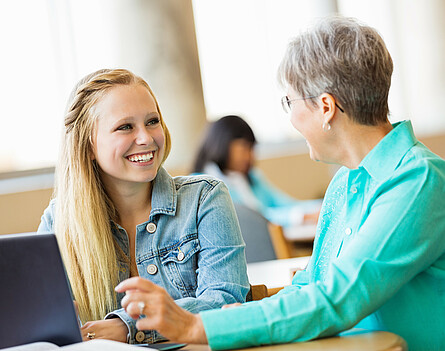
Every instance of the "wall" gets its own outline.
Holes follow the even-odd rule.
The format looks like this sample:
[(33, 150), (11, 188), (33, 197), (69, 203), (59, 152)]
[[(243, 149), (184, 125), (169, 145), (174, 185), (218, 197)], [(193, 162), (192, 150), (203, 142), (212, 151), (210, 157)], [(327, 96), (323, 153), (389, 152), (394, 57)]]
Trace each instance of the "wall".
[(260, 160), (257, 165), (265, 174), (268, 179), (280, 189), (286, 192), (296, 198), (301, 199), (311, 199), (323, 197), (324, 193), (331, 178), (331, 167), (326, 164), (312, 161), (307, 153), (298, 155), (286, 156), (275, 158)]
[(30, 191), (1, 195), (0, 196), (0, 234), (16, 233), (21, 232), (36, 231), (40, 222), (40, 218), (44, 210), (47, 206), (52, 193), (52, 189), (44, 189), (40, 190)]

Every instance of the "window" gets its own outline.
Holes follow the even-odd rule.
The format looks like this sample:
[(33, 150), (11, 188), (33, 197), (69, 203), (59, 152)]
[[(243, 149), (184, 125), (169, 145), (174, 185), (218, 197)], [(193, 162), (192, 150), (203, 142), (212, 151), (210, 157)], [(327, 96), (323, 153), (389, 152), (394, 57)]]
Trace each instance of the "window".
[[(261, 144), (286, 142), (300, 138), (279, 106), (283, 93), (276, 80), (276, 71), (289, 39), (312, 22), (316, 18), (335, 11), (358, 18), (380, 30), (394, 59), (395, 69), (390, 97), (391, 120), (412, 119), (418, 135), (435, 134), (445, 131), (445, 120), (442, 116), (440, 103), (445, 93), (445, 22), (441, 17), (445, 10), (445, 2), (439, 0), (402, 2), (394, 0), (193, 0), (193, 5), (204, 94), (208, 118), (214, 119), (226, 114), (240, 114), (251, 124)], [(150, 66), (150, 76), (159, 75), (149, 82), (164, 86), (165, 95), (157, 93), (161, 106), (171, 107), (171, 94), (181, 95), (171, 89), (171, 82), (184, 80), (185, 74), (175, 74), (174, 69), (180, 65), (184, 48), (174, 44), (178, 53), (170, 49), (168, 58), (163, 57), (168, 36), (163, 35), (180, 36), (172, 28), (179, 17), (164, 19), (181, 6), (171, 1), (162, 15), (152, 11), (153, 2), (109, 0), (0, 0), (0, 25), (2, 49), (0, 64), (2, 68), (0, 148), (0, 172), (40, 168), (53, 166), (58, 152), (57, 144), (67, 98), (75, 82), (86, 74), (103, 67), (126, 67), (138, 73)], [(179, 145), (188, 142), (177, 127), (173, 157), (184, 163), (190, 148)], [(154, 50), (147, 43), (148, 35), (159, 39)], [(182, 101), (170, 115), (181, 119)], [(139, 23), (151, 23), (156, 30), (144, 29)], [(160, 55), (154, 59), (147, 52), (157, 51)], [(173, 120), (171, 126), (181, 125), (185, 121)], [(182, 36), (179, 40), (184, 46), (190, 43)], [(164, 59), (163, 66), (159, 70), (159, 59)], [(183, 73), (190, 71), (189, 66), (183, 66)], [(195, 99), (185, 98), (187, 102), (197, 103)]]
[(1, 95), (2, 99), (0, 138), (2, 147), (0, 149), (0, 171), (24, 169), (52, 165), (57, 151), (49, 137), (57, 134), (59, 129), (58, 120), (55, 116), (60, 115), (59, 111), (63, 108), (61, 104), (63, 100), (59, 94), (60, 78), (58, 63), (54, 49), (54, 33), (46, 1), (38, 0), (32, 1), (0, 1), (0, 30), (2, 37), (2, 54), (0, 58), (2, 73)]
[(284, 93), (277, 84), (276, 72), (288, 40), (317, 18), (335, 12), (357, 18), (380, 31), (392, 56), (395, 67), (389, 101), (391, 121), (411, 119), (417, 135), (436, 134), (445, 130), (445, 119), (441, 115), (441, 98), (445, 93), (445, 42), (444, 38), (445, 24), (441, 16), (445, 10), (445, 3), (441, 1), (412, 1), (407, 3), (394, 0), (327, 0), (323, 1), (303, 0), (193, 0), (198, 46), (206, 107), (209, 119), (215, 119), (227, 114), (239, 114), (249, 122), (260, 142), (267, 143), (298, 139), (299, 135), (290, 125), (280, 106), (279, 101)]
[(204, 95), (208, 119), (213, 120), (228, 114), (237, 114), (246, 119), (253, 129), (258, 139), (264, 142), (291, 140), (297, 136), (297, 132), (291, 128), (288, 116), (282, 111), (280, 100), (284, 93), (277, 83), (277, 69), (285, 50), (287, 44), (292, 35), (305, 28), (316, 15), (316, 8), (308, 1), (280, 0), (251, 0), (247, 1), (229, 0), (193, 0), (194, 13)]
[(59, 134), (62, 126), (65, 107), (70, 92), (75, 83), (86, 74), (103, 67), (116, 67), (124, 64), (120, 59), (118, 46), (114, 44), (116, 35), (118, 19), (115, 2), (79, 0), (74, 1), (62, 0), (17, 0), (17, 1), (0, 1), (0, 30), (2, 34), (2, 54), (0, 58), (2, 73), (1, 95), (2, 99), (2, 128), (0, 128), (0, 172), (32, 169), (54, 166), (58, 151)]

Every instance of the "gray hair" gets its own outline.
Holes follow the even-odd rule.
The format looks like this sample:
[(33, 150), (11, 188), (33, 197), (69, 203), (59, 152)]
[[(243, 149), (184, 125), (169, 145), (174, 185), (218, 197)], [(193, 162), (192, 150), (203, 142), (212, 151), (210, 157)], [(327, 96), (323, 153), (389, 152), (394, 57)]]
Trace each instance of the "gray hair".
[[(324, 93), (332, 94), (351, 119), (362, 125), (376, 125), (386, 121), (389, 113), (388, 102), (388, 96), (394, 64), (382, 38), (374, 28), (361, 24), (355, 19), (338, 16), (331, 16), (323, 19), (311, 30), (306, 31), (295, 38), (289, 43), (287, 50), (278, 70), (278, 77), (283, 86), (290, 86), (302, 97), (318, 96)], [(316, 99), (309, 99), (314, 106), (318, 106)]]

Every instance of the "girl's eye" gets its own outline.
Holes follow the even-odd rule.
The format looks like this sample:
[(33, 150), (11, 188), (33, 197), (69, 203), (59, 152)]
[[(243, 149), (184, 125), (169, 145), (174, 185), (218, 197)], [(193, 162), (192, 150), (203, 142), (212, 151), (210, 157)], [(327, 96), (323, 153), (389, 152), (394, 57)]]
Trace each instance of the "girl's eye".
[(118, 127), (117, 130), (129, 130), (131, 129), (131, 125), (129, 124), (125, 124), (123, 125)]
[(160, 119), (158, 118), (152, 118), (154, 119), (150, 119), (147, 123), (147, 126), (154, 126), (160, 123)]

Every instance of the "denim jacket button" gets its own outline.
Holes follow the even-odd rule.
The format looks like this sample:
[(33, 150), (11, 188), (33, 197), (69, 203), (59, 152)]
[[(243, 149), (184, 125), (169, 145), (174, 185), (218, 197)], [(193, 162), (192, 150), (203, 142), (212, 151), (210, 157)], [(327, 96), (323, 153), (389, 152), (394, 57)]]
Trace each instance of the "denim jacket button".
[(155, 264), (151, 264), (147, 266), (147, 272), (151, 275), (153, 275), (157, 273), (158, 269), (158, 268)]
[(179, 252), (177, 256), (178, 261), (182, 261), (183, 260), (185, 256), (183, 252)]
[(149, 233), (153, 233), (155, 232), (157, 228), (155, 223), (148, 223), (146, 227), (147, 232)]
[(145, 333), (143, 331), (139, 331), (135, 334), (135, 338), (137, 342), (142, 342), (145, 338)]

